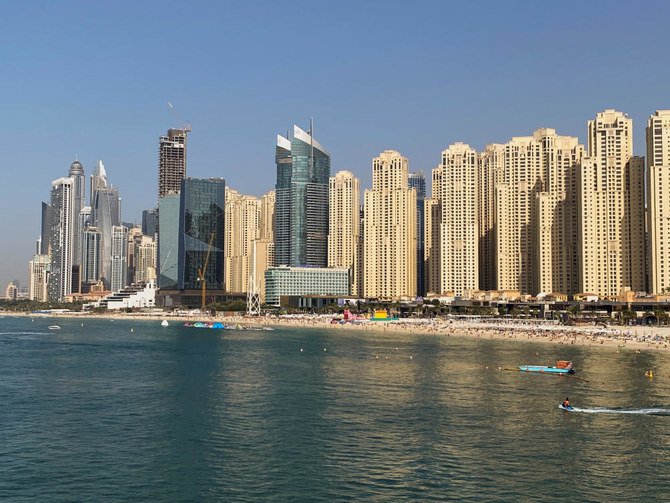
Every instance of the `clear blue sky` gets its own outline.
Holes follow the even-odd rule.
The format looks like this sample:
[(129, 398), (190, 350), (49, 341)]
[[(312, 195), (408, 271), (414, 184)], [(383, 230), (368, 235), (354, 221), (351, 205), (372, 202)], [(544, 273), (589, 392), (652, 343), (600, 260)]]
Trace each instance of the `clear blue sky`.
[(274, 137), (296, 123), (307, 129), (310, 115), (315, 117), (315, 136), (332, 154), (332, 172), (349, 168), (370, 187), (371, 159), (384, 149), (397, 149), (410, 159), (410, 169), (429, 171), (439, 162), (441, 150), (458, 140), (479, 148), (547, 126), (585, 142), (586, 121), (607, 107), (627, 112), (635, 121), (635, 153), (643, 155), (646, 118), (657, 109), (670, 108), (670, 71), (667, 32), (670, 19), (670, 3), (617, 1), (505, 2), (394, 1), (182, 2), (40, 2), (0, 0), (0, 166), (1, 172), (0, 296), (10, 278), (27, 285), (27, 267), (40, 226), (40, 202), (48, 198), (51, 180), (65, 175), (76, 154), (89, 176), (96, 160), (104, 160), (109, 180), (121, 190), (124, 221), (139, 221), (142, 209), (155, 205), (157, 180), (157, 139), (167, 128), (181, 125), (166, 103), (170, 100), (193, 128), (188, 151), (188, 176), (225, 178), (230, 187), (256, 196), (274, 187)]

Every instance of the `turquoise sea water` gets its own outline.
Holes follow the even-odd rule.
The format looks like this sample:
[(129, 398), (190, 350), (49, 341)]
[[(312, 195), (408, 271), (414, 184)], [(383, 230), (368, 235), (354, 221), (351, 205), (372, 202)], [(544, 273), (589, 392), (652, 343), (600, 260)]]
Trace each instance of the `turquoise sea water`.
[[(0, 501), (324, 501), (561, 501), (670, 501), (670, 354), (652, 352), (514, 342), (412, 334), (371, 334), (338, 330), (278, 329), (274, 331), (218, 331), (177, 326), (162, 328), (158, 322), (87, 320), (0, 318)], [(560, 358), (574, 360), (578, 379), (498, 370), (524, 364), (548, 364)], [(582, 412), (563, 413), (557, 406), (566, 395)], [(63, 329), (48, 331), (55, 322)], [(643, 376), (651, 368), (654, 380)]]

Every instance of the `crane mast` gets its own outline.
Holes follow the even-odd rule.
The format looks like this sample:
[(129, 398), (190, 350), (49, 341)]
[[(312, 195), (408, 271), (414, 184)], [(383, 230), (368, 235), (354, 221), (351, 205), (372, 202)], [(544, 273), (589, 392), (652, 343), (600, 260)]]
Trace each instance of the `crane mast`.
[(207, 253), (204, 264), (198, 268), (198, 279), (201, 284), (201, 311), (205, 312), (204, 311), (206, 306), (206, 282), (205, 275), (209, 261), (215, 233), (211, 233), (209, 242), (208, 247)]

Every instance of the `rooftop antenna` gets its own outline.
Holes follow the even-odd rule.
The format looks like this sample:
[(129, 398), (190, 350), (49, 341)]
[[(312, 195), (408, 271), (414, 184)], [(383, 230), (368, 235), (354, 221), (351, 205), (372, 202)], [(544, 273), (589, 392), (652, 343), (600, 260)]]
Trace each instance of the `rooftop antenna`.
[(179, 121), (179, 122), (183, 124), (184, 125), (180, 128), (182, 129), (186, 132), (191, 132), (192, 130), (191, 125), (188, 121), (184, 121), (180, 114), (178, 112), (175, 108), (170, 101), (167, 102), (168, 106), (170, 109), (175, 115)]

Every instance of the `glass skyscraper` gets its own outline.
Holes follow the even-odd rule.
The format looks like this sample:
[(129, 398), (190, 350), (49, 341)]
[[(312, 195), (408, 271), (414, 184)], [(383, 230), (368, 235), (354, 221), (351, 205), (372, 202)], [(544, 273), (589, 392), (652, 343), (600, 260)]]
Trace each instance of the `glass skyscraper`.
[(224, 236), (225, 180), (220, 178), (200, 179), (186, 178), (182, 181), (179, 217), (179, 256), (178, 281), (180, 290), (200, 290), (199, 269), (205, 269), (206, 290), (224, 290)]
[(330, 157), (327, 151), (308, 133), (295, 125), (291, 139), (277, 135), (276, 160), (277, 172), (275, 214), (275, 265), (319, 267), (326, 267), (328, 259), (327, 243), (328, 239), (328, 191), (330, 172)]
[(417, 285), (417, 295), (425, 295), (426, 291), (424, 250), (425, 246), (424, 241), (424, 203), (426, 195), (426, 181), (422, 170), (414, 173), (410, 173), (408, 177), (408, 184), (410, 188), (415, 188), (417, 195)]
[(83, 233), (83, 252), (81, 270), (81, 279), (82, 283), (94, 283), (100, 279), (100, 266), (101, 234), (97, 228), (93, 227), (88, 227)]
[(112, 234), (112, 227), (120, 224), (120, 201), (118, 190), (107, 183), (106, 172), (103, 163), (99, 160), (91, 178), (91, 212), (90, 225), (96, 227), (100, 234), (100, 273), (106, 288), (111, 288)]
[(146, 236), (156, 237), (158, 226), (158, 208), (153, 208), (148, 210), (143, 210), (142, 215), (142, 234)]
[(178, 266), (179, 242), (180, 194), (169, 194), (159, 199), (158, 207), (160, 234), (159, 233), (157, 266), (158, 268), (159, 289), (178, 290)]

